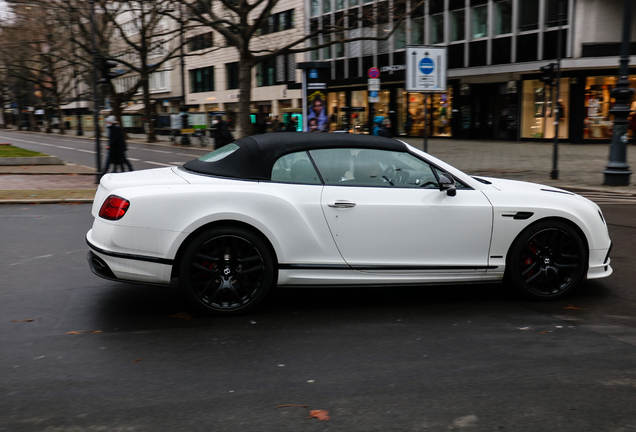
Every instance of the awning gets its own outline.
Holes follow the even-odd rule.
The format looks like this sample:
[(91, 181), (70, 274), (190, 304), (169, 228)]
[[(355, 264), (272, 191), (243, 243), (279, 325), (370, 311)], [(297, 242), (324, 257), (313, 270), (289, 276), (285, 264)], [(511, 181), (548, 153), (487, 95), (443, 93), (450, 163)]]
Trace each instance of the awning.
[(144, 110), (145, 106), (144, 104), (134, 104), (126, 107), (121, 111), (125, 112), (130, 113), (135, 113)]

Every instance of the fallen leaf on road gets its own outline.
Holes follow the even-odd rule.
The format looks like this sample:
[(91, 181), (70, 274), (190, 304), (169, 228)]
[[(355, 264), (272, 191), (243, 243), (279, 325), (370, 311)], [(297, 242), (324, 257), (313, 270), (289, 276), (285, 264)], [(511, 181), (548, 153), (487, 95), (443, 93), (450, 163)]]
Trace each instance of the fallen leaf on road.
[(87, 331), (75, 331), (67, 332), (67, 334), (73, 334), (90, 333), (100, 333), (103, 331), (99, 330), (95, 331), (85, 330)]
[(538, 332), (538, 334), (544, 334), (549, 332), (547, 331), (541, 331), (543, 332)]
[(281, 405), (276, 408), (287, 407), (299, 407), (308, 408), (308, 405), (302, 405), (288, 404), (284, 404), (286, 405)]
[(177, 314), (169, 316), (167, 317), (180, 318), (178, 319), (190, 320), (194, 319), (193, 315), (186, 313), (177, 313)]
[(575, 305), (570, 304), (569, 306), (563, 307), (563, 309), (580, 310), (587, 310), (587, 309), (579, 307), (573, 306)]
[(137, 363), (141, 361), (143, 359), (141, 358), (134, 360), (133, 363)]
[(322, 410), (311, 410), (309, 414), (309, 419), (313, 418), (317, 418), (320, 421), (326, 421), (330, 419), (328, 411)]
[(32, 322), (36, 320), (33, 319), (24, 319), (20, 320), (11, 320), (11, 322)]

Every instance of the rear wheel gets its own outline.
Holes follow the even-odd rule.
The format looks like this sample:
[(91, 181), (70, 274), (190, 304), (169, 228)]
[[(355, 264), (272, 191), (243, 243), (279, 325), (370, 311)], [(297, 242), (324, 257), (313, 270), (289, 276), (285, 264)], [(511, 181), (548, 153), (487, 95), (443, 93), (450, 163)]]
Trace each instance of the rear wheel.
[(203, 312), (216, 315), (230, 315), (245, 312), (257, 306), (263, 299), (275, 281), (276, 272), (274, 261), (267, 245), (260, 237), (245, 229), (232, 227), (217, 227), (201, 233), (186, 249), (181, 259), (179, 276), (182, 290), (191, 303)]
[(508, 275), (519, 292), (526, 297), (534, 300), (553, 299), (561, 298), (575, 289), (585, 274), (587, 258), (586, 247), (579, 233), (568, 224), (558, 221), (546, 221), (535, 224), (523, 231), (512, 246), (508, 263)]

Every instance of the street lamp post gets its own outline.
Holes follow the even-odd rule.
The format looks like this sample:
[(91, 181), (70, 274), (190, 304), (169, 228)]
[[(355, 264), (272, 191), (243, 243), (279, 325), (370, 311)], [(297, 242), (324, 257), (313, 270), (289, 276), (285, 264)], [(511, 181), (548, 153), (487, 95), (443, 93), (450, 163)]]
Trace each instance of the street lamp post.
[[(186, 106), (185, 74), (184, 44), (184, 21), (183, 6), (179, 4), (180, 10), (180, 58), (180, 67), (181, 79), (182, 99), (181, 109), (182, 125), (182, 129), (185, 129), (189, 127), (188, 122), (188, 118)], [(191, 145), (189, 134), (185, 133), (181, 135), (181, 146), (187, 146)]]
[(558, 158), (558, 144), (559, 124), (561, 112), (560, 105), (560, 90), (561, 68), (561, 59), (562, 55), (561, 51), (562, 41), (562, 21), (564, 13), (563, 11), (564, 7), (564, 0), (559, 1), (558, 20), (558, 24), (559, 28), (558, 32), (557, 43), (556, 84), (556, 96), (553, 104), (552, 113), (554, 129), (553, 150), (553, 163), (552, 170), (550, 174), (551, 179), (559, 179)]
[(625, 0), (625, 7), (619, 73), (619, 79), (616, 86), (611, 92), (611, 96), (615, 98), (616, 103), (610, 111), (614, 116), (614, 124), (608, 164), (604, 172), (604, 185), (615, 186), (625, 186), (629, 185), (631, 172), (626, 161), (627, 144), (629, 139), (628, 134), (628, 118), (630, 111), (629, 104), (634, 93), (634, 89), (630, 88), (628, 79), (629, 69), (629, 51), (633, 5), (633, 0)]
[(101, 179), (101, 148), (100, 137), (101, 133), (99, 123), (100, 101), (98, 91), (98, 68), (96, 40), (96, 33), (95, 24), (96, 26), (95, 9), (94, 4), (96, 0), (90, 0), (91, 33), (91, 40), (93, 55), (92, 61), (93, 71), (92, 81), (93, 101), (93, 111), (95, 144), (96, 158), (97, 184)]

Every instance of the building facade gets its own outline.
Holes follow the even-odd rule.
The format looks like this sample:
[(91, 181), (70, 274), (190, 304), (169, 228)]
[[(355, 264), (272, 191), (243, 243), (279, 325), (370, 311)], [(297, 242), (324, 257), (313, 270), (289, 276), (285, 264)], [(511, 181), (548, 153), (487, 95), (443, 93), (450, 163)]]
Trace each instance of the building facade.
[[(610, 93), (617, 79), (618, 57), (622, 28), (624, 1), (618, 0), (428, 0), (421, 4), (412, 0), (406, 7), (411, 16), (385, 41), (359, 41), (308, 52), (305, 61), (322, 61), (331, 64), (331, 80), (328, 86), (328, 112), (331, 117), (331, 129), (345, 129), (355, 133), (368, 133), (372, 116), (381, 115), (390, 117), (394, 135), (423, 136), (425, 104), (427, 114), (426, 128), (429, 136), (469, 139), (553, 139), (555, 118), (559, 120), (559, 138), (573, 142), (610, 142), (613, 117), (609, 111), (613, 103)], [(392, 27), (391, 20), (400, 14), (399, 4), (386, 0), (307, 0), (307, 28), (324, 27), (346, 17), (350, 36), (377, 35)], [(448, 54), (448, 91), (429, 95), (405, 92), (406, 67), (405, 50), (407, 45), (446, 46)], [(559, 100), (557, 104), (555, 86), (546, 85), (540, 79), (539, 68), (556, 61), (560, 32), (562, 67)], [(379, 102), (369, 103), (366, 74), (372, 66), (381, 69)], [(636, 83), (636, 76), (630, 76), (630, 82)], [(316, 39), (309, 45), (324, 42)]]

